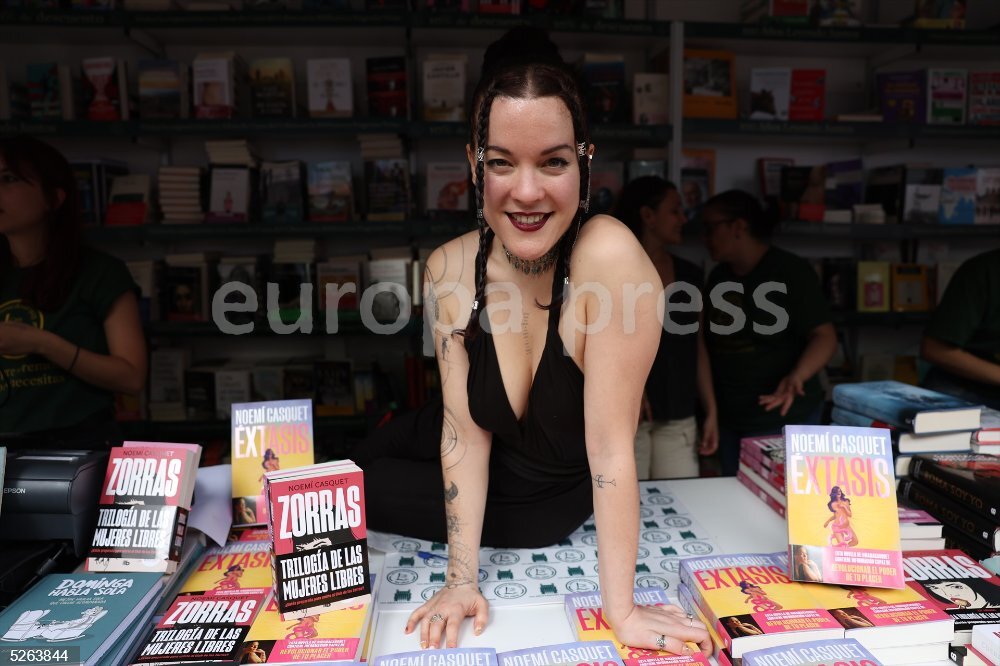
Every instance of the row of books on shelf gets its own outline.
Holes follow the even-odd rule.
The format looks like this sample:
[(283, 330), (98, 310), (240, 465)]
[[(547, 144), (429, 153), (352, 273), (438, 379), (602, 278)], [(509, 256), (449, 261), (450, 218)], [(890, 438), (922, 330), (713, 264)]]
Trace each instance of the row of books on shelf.
[(824, 293), (832, 310), (840, 313), (893, 312), (929, 312), (939, 302), (952, 276), (961, 262), (941, 262), (935, 265), (912, 263), (896, 263), (885, 261), (861, 261), (850, 258), (825, 258), (815, 264), (820, 274)]
[(779, 203), (781, 219), (829, 223), (947, 225), (1000, 224), (1000, 168), (967, 166), (944, 168), (920, 164), (903, 164), (880, 166), (866, 170), (861, 159), (844, 160), (818, 165), (797, 165), (789, 158), (759, 158), (757, 162), (758, 183), (763, 197)]
[[(872, 3), (861, 0), (757, 0), (740, 0), (740, 20), (747, 23), (762, 21), (787, 25), (840, 26), (855, 27), (866, 23), (867, 14), (872, 7)], [(966, 27), (966, 16), (967, 0), (915, 0), (911, 3), (913, 12), (905, 23), (917, 28), (946, 29), (962, 29)]]
[[(297, 76), (296, 63), (289, 57), (254, 58), (247, 62), (236, 52), (200, 53), (190, 64), (168, 59), (145, 59), (137, 61), (134, 92), (126, 61), (109, 56), (83, 59), (78, 74), (72, 66), (57, 62), (32, 63), (27, 66), (25, 84), (9, 82), (0, 70), (0, 119), (115, 121), (138, 117), (143, 119), (232, 118), (290, 119), (295, 117), (346, 118), (358, 115), (352, 73), (353, 64), (350, 58), (306, 59), (302, 78)], [(579, 64), (592, 122), (615, 122), (657, 126), (668, 122), (668, 75), (658, 72), (637, 73), (627, 83), (623, 55), (585, 53)], [(466, 121), (468, 77), (468, 55), (455, 53), (428, 54), (420, 63), (420, 119), (427, 121)], [(410, 118), (408, 61), (403, 56), (383, 56), (364, 59), (368, 118)], [(305, 82), (305, 94), (300, 94), (296, 83)]]

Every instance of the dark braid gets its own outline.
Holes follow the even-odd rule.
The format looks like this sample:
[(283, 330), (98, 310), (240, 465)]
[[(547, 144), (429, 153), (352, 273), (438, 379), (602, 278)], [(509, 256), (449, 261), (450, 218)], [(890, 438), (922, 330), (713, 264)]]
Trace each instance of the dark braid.
[(466, 338), (471, 340), (481, 328), (480, 317), (485, 305), (486, 273), (488, 258), (495, 232), (490, 228), (485, 219), (484, 198), (485, 160), (479, 156), (485, 151), (488, 138), (488, 121), (492, 103), (496, 96), (496, 88), (489, 88), (484, 94), (478, 110), (478, 120), (473, 146), (476, 158), (476, 192), (477, 221), (479, 233), (479, 245), (475, 261), (476, 290), (473, 307), (465, 332)]

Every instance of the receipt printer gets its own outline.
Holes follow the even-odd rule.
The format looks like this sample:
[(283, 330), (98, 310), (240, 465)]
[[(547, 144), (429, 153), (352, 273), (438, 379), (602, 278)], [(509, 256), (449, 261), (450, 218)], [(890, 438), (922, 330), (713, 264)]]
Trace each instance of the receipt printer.
[(8, 452), (5, 474), (3, 480), (3, 497), (0, 506), (0, 535), (7, 540), (33, 541), (72, 540), (77, 557), (83, 556), (90, 546), (96, 521), (100, 487), (105, 477), (108, 455), (107, 451), (71, 450), (24, 450)]

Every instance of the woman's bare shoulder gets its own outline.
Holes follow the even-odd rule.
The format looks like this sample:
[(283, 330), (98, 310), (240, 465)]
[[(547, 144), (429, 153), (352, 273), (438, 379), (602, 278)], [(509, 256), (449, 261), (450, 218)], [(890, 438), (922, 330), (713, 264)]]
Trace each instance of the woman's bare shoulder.
[(655, 269), (635, 235), (622, 223), (615, 218), (607, 215), (596, 215), (581, 227), (579, 237), (573, 251), (572, 269), (574, 274), (582, 279), (593, 280), (631, 275), (640, 276), (645, 279), (659, 279)]
[(465, 312), (471, 305), (474, 288), (474, 268), (476, 253), (478, 249), (478, 231), (472, 231), (449, 241), (438, 247), (428, 256), (424, 272), (424, 286), (427, 303), (435, 305), (435, 316), (443, 323), (454, 324), (461, 313)]

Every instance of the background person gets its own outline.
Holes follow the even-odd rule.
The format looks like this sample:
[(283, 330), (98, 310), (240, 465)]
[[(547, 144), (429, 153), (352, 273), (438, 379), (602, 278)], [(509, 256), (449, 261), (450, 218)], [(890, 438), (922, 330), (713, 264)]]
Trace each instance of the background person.
[(932, 365), (923, 383), (925, 387), (1000, 410), (1000, 248), (975, 256), (964, 262), (953, 275), (938, 305), (932, 312), (921, 343), (921, 356)]
[[(700, 308), (692, 312), (686, 307), (677, 312), (668, 311), (674, 326), (666, 322), (645, 388), (635, 443), (637, 473), (639, 480), (693, 477), (699, 474), (698, 455), (711, 455), (718, 449), (718, 421), (709, 360), (704, 340)], [(694, 264), (670, 252), (670, 247), (682, 244), (682, 228), (687, 222), (678, 190), (673, 184), (657, 176), (643, 176), (628, 183), (621, 193), (616, 215), (636, 235), (656, 269), (667, 291), (674, 285), (687, 285), (698, 295), (703, 285), (702, 270)], [(696, 297), (683, 289), (670, 294), (669, 302), (690, 305)], [(696, 400), (700, 400), (704, 415), (700, 436), (695, 416)], [(679, 332), (679, 327), (696, 329), (690, 332)]]
[(707, 200), (702, 215), (706, 246), (717, 265), (710, 274), (705, 289), (707, 329), (705, 337), (709, 353), (719, 414), (722, 474), (732, 476), (738, 471), (740, 438), (777, 433), (786, 424), (818, 424), (824, 396), (816, 373), (823, 369), (836, 350), (836, 334), (818, 276), (810, 264), (794, 254), (769, 244), (776, 220), (750, 193), (731, 189)]
[(71, 438), (83, 443), (108, 437), (112, 430), (115, 393), (138, 394), (145, 388), (147, 357), (134, 282), (123, 261), (83, 245), (76, 184), (72, 171), (64, 156), (47, 144), (28, 136), (0, 139), (0, 433), (32, 434), (34, 439), (51, 438), (65, 445)]

